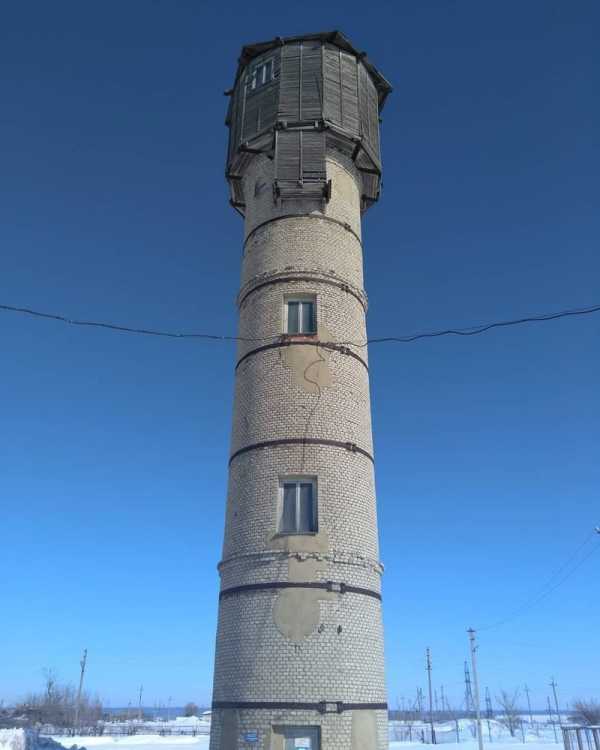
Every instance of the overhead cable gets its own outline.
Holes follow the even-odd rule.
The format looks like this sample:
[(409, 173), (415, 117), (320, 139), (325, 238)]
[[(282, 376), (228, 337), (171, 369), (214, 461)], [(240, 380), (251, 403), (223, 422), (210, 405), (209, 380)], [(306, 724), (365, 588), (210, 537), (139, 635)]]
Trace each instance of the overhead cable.
[[(321, 342), (321, 344), (333, 343), (359, 347), (364, 347), (370, 344), (393, 343), (411, 343), (422, 339), (449, 336), (474, 336), (495, 329), (539, 322), (546, 322), (568, 317), (587, 315), (600, 312), (600, 304), (587, 307), (583, 307), (489, 323), (462, 328), (450, 328), (399, 336), (378, 337), (359, 342), (345, 341), (339, 342)], [(256, 342), (271, 341), (281, 339), (281, 335), (261, 337), (245, 337), (207, 333), (170, 331), (148, 328), (140, 328), (100, 321), (77, 319), (58, 314), (4, 304), (0, 304), (0, 310), (56, 321), (76, 326), (101, 328), (121, 332), (142, 335), (183, 339), (192, 339), (208, 341), (229, 341)]]
[(596, 539), (586, 554), (577, 561), (575, 565), (572, 565), (584, 549), (595, 536), (600, 534), (600, 529), (594, 529), (587, 535), (585, 539), (552, 575), (536, 593), (511, 612), (503, 619), (483, 627), (476, 628), (479, 632), (493, 629), (509, 623), (526, 613), (533, 607), (545, 599), (568, 580), (600, 548), (600, 539)]

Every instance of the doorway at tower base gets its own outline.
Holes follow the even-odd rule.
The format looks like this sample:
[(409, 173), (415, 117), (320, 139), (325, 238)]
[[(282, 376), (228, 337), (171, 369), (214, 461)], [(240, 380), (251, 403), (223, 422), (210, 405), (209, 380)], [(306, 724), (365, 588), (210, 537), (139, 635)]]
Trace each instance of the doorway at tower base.
[[(323, 725), (313, 724), (275, 724), (261, 736), (260, 730), (245, 733), (238, 723), (238, 712), (234, 709), (225, 709), (220, 711), (221, 737), (220, 747), (229, 750), (234, 750), (239, 747), (255, 747), (267, 750), (329, 750), (322, 740)], [(378, 750), (378, 732), (377, 711), (365, 709), (356, 709), (352, 711), (351, 743), (347, 750)], [(218, 719), (213, 713), (213, 720)]]
[[(274, 726), (271, 731), (271, 738), (269, 750), (327, 750), (321, 743), (320, 726)], [(351, 750), (377, 750), (377, 717), (375, 712), (370, 710), (353, 710), (352, 718)]]

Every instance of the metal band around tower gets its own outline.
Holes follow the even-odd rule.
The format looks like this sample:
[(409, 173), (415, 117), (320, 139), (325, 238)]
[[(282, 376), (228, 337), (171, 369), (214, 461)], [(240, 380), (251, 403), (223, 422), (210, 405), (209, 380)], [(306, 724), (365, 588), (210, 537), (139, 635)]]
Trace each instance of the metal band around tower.
[(243, 447), (234, 452), (230, 457), (229, 461), (229, 465), (239, 456), (247, 452), (260, 449), (285, 445), (319, 445), (343, 448), (351, 452), (362, 454), (374, 464), (374, 458), (369, 452), (353, 443), (328, 439), (310, 438), (282, 438), (273, 440), (257, 442)]
[(331, 713), (343, 713), (344, 711), (363, 710), (377, 710), (388, 711), (388, 703), (363, 702), (349, 703), (341, 701), (322, 701), (314, 703), (304, 702), (278, 701), (212, 701), (212, 709), (246, 709), (250, 710), (254, 709), (273, 710), (302, 710), (318, 712), (322, 714)]
[(367, 371), (369, 370), (367, 363), (357, 354), (346, 346), (328, 342), (296, 340), (285, 340), (264, 345), (251, 350), (245, 353), (238, 361), (235, 366), (235, 371), (248, 358), (264, 351), (293, 345), (321, 347), (325, 349), (333, 350), (353, 358), (360, 362)]
[(347, 282), (317, 273), (299, 273), (272, 274), (269, 278), (262, 278), (252, 285), (252, 281), (248, 282), (240, 292), (238, 296), (238, 306), (241, 307), (249, 296), (258, 290), (266, 286), (281, 283), (287, 283), (297, 281), (309, 281), (315, 283), (320, 283), (337, 287), (355, 297), (361, 305), (366, 313), (367, 309), (366, 295)]
[(370, 589), (359, 587), (349, 585), (343, 582), (326, 581), (314, 582), (268, 581), (270, 582), (264, 582), (240, 585), (227, 588), (222, 590), (219, 595), (219, 600), (240, 593), (250, 591), (287, 589), (291, 588), (318, 589), (326, 590), (327, 592), (343, 594), (350, 593), (371, 597), (381, 601), (383, 596), (377, 591)]

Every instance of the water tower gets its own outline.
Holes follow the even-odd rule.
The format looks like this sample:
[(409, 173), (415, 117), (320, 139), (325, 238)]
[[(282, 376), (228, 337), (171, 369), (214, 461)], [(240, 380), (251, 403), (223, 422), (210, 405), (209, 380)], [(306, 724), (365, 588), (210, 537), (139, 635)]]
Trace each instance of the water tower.
[(219, 567), (221, 583), (212, 711), (211, 750), (382, 750), (388, 746), (381, 604), (381, 565), (379, 561), (365, 316), (368, 302), (363, 286), (361, 216), (379, 196), (381, 176), (379, 114), (391, 87), (369, 60), (338, 32), (282, 38), (243, 47), (228, 109), (229, 142), (226, 171), (233, 206), (245, 219), (239, 310), (239, 340), (235, 370), (235, 394), (223, 555)]

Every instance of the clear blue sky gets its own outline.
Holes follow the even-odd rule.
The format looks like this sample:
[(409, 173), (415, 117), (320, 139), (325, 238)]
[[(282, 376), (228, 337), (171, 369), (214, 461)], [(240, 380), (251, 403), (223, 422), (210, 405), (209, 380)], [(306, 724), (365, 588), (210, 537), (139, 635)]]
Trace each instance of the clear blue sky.
[[(235, 333), (242, 225), (228, 204), (224, 172), (226, 98), (242, 43), (337, 27), (369, 54), (396, 88), (383, 113), (384, 195), (364, 220), (370, 335), (394, 335), (599, 302), (600, 6), (595, 0), (434, 1), (274, 3), (107, 0), (100, 2), (24, 2), (5, 5), (0, 20), (0, 302), (147, 327)], [(81, 648), (89, 648), (89, 685), (114, 706), (126, 704), (143, 681), (148, 701), (209, 701), (233, 384), (232, 345), (153, 339), (0, 314), (0, 576), (0, 699), (13, 700), (41, 683), (41, 668), (53, 666), (64, 680), (75, 680)], [(433, 649), (435, 683), (459, 699), (467, 628), (499, 620), (532, 595), (600, 520), (599, 315), (493, 332), (484, 336), (372, 347), (370, 356), (382, 554), (390, 704), (424, 684), (424, 648)], [(493, 692), (529, 682), (536, 705), (543, 705), (553, 673), (565, 699), (598, 692), (600, 613), (598, 553), (562, 587), (514, 623), (481, 634), (481, 677)]]

